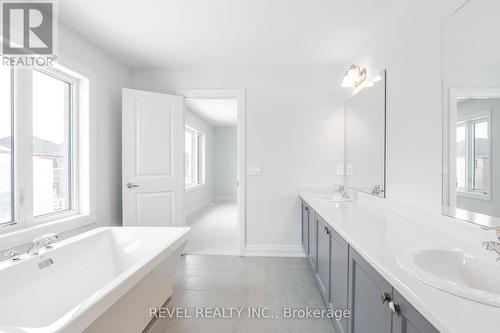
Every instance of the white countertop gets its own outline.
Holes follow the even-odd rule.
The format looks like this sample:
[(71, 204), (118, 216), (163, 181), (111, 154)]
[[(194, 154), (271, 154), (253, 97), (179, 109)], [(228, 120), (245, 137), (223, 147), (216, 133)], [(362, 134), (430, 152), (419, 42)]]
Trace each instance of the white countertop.
[(361, 255), (404, 297), (441, 332), (463, 333), (500, 331), (500, 308), (479, 303), (462, 298), (437, 289), (418, 280), (401, 269), (395, 261), (395, 257), (403, 251), (414, 251), (427, 248), (460, 249), (473, 252), (484, 251), (484, 256), (494, 261), (497, 256), (481, 248), (481, 242), (487, 240), (496, 240), (495, 232), (482, 230), (478, 227), (434, 213), (426, 212), (387, 200), (376, 198), (361, 194), (353, 201), (340, 203), (320, 201), (314, 198), (320, 193), (324, 193), (325, 189), (302, 189), (299, 196), (316, 212)]

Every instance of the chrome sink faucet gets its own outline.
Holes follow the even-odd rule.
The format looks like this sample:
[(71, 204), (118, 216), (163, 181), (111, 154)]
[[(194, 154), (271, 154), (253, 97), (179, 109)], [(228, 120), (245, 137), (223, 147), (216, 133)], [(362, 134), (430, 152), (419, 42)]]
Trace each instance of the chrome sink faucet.
[(488, 241), (487, 242), (483, 242), (482, 245), (486, 250), (496, 252), (499, 257), (495, 260), (499, 263), (500, 263), (500, 242)]
[(342, 198), (346, 199), (350, 199), (350, 197), (348, 193), (347, 187), (344, 185), (337, 185), (336, 184), (337, 188), (336, 192), (341, 194)]
[(28, 255), (30, 255), (35, 256), (39, 254), (40, 250), (40, 249), (44, 248), (47, 249), (51, 249), (53, 243), (60, 237), (55, 233), (47, 233), (49, 234), (44, 234), (39, 236), (34, 239), (32, 243), (32, 247), (28, 250)]

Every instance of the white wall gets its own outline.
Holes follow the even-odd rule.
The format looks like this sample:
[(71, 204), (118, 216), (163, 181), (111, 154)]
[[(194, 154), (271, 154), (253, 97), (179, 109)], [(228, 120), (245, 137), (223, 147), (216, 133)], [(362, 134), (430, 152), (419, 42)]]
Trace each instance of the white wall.
[(237, 130), (236, 126), (229, 126), (225, 127), (215, 127), (214, 136), (214, 172), (214, 194), (216, 199), (221, 200), (236, 200), (237, 192), (237, 188), (236, 184), (237, 180)]
[(97, 152), (96, 156), (97, 162), (97, 226), (121, 225), (122, 216), (121, 193), (121, 90), (131, 85), (131, 72), (109, 55), (102, 52), (92, 44), (75, 33), (63, 27), (59, 27), (59, 48), (58, 52), (94, 72), (96, 76), (97, 94), (96, 99), (96, 118)]
[(185, 115), (185, 123), (190, 126), (204, 133), (205, 135), (205, 184), (185, 191), (184, 201), (185, 213), (189, 215), (206, 205), (214, 199), (214, 128), (203, 119), (199, 117), (190, 111), (186, 110)]
[(382, 69), (387, 69), (387, 198), (403, 202), (419, 207), (437, 212), (441, 211), (441, 168), (442, 164), (441, 143), (442, 126), (441, 81), (441, 26), (443, 19), (465, 1), (459, 0), (445, 0), (441, 1), (429, 0), (414, 1), (410, 0), (401, 0), (396, 2), (395, 7), (382, 21), (381, 25), (370, 35), (352, 62), (366, 66), (370, 77), (375, 77)]
[(291, 248), (300, 253), (300, 205), (297, 188), (301, 186), (320, 186), (343, 182), (342, 178), (335, 175), (336, 164), (343, 161), (343, 121), (342, 102), (346, 97), (346, 92), (338, 88), (345, 68), (254, 68), (242, 69), (220, 68), (209, 69), (145, 70), (133, 71), (133, 88), (172, 93), (177, 89), (204, 88), (246, 88), (246, 164), (260, 163), (263, 168), (263, 175), (259, 177), (247, 177), (246, 200), (246, 220), (247, 244), (257, 248), (264, 245), (271, 245), (274, 249)]

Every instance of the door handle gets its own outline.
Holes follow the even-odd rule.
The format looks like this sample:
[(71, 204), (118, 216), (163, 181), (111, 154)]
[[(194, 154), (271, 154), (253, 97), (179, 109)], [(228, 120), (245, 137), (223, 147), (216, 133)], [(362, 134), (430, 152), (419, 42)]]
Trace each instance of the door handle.
[(134, 188), (138, 188), (140, 186), (137, 184), (128, 183), (127, 182), (126, 187), (130, 189)]
[(381, 298), (382, 304), (383, 304), (387, 303), (391, 301), (390, 295), (387, 293), (383, 291), (382, 292)]
[(392, 301), (391, 301), (387, 304), (389, 304), (389, 307), (392, 312), (398, 314), (400, 313), (400, 309), (399, 305), (395, 303)]

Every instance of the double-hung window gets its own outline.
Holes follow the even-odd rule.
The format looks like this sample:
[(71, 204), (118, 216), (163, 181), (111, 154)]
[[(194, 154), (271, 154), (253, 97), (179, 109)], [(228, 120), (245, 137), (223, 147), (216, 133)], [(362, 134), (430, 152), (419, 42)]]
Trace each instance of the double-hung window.
[(456, 172), (457, 177), (456, 184), (458, 194), (487, 200), (490, 198), (491, 188), (491, 143), (490, 126), (491, 120), (490, 111), (485, 111), (472, 116), (459, 119), (456, 128), (456, 142), (457, 158), (456, 163), (457, 167)]
[(200, 131), (189, 126), (185, 126), (185, 188), (193, 188), (204, 184), (204, 178), (205, 172), (204, 168), (205, 164), (204, 160), (205, 158), (205, 134)]
[[(69, 219), (89, 213), (89, 175), (88, 171), (89, 142), (83, 142), (85, 132), (88, 137), (88, 110), (79, 114), (79, 98), (81, 77), (73, 76), (62, 70), (51, 68), (30, 68), (16, 69), (0, 66), (0, 233), (25, 228), (43, 223)], [(87, 158), (87, 166), (82, 168), (84, 166), (82, 158)]]

